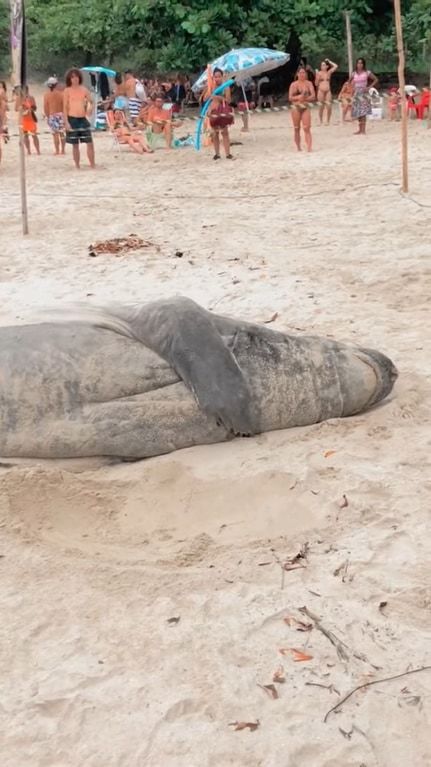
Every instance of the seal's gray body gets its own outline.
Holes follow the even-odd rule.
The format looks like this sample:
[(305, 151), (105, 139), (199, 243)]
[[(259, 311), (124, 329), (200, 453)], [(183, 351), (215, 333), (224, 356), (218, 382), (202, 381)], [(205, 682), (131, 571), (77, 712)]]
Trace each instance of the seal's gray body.
[(133, 459), (158, 455), (189, 446), (225, 441), (235, 434), (249, 434), (311, 424), (327, 419), (357, 414), (384, 398), (391, 390), (397, 374), (392, 362), (380, 353), (314, 337), (285, 335), (264, 327), (214, 315), (186, 298), (176, 298), (135, 308), (121, 307), (114, 310), (90, 312), (86, 317), (29, 325), (0, 328), (0, 457), (55, 458), (106, 456)]

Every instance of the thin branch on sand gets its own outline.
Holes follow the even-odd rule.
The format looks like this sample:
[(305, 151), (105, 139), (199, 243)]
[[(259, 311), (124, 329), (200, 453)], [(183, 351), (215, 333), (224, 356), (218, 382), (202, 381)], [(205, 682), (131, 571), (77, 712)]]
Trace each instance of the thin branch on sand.
[(431, 665), (424, 666), (392, 676), (367, 682), (357, 686), (354, 688), (326, 713), (323, 721), (326, 723), (330, 714), (337, 711), (345, 702), (359, 690), (367, 687), (401, 678), (405, 676), (417, 673), (422, 671), (431, 669)]
[(347, 651), (347, 645), (336, 637), (334, 633), (322, 625), (320, 618), (313, 613), (305, 606), (298, 609), (299, 611), (310, 618), (314, 622), (315, 626), (331, 643), (336, 648), (339, 659), (345, 661), (349, 660), (349, 655)]

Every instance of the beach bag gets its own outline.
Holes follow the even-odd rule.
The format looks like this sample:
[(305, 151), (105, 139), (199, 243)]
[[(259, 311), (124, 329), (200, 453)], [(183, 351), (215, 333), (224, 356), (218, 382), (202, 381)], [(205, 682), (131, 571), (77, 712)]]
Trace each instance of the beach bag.
[(210, 123), (211, 127), (221, 129), (229, 126), (234, 123), (234, 117), (232, 108), (226, 101), (222, 101), (217, 105), (215, 109), (211, 111), (210, 118)]
[[(247, 104), (247, 102), (241, 101), (238, 104), (238, 110), (241, 112), (246, 112), (250, 110), (254, 110), (256, 108), (256, 104), (252, 101), (248, 101), (248, 105)], [(247, 107), (247, 105), (248, 106), (248, 110)]]

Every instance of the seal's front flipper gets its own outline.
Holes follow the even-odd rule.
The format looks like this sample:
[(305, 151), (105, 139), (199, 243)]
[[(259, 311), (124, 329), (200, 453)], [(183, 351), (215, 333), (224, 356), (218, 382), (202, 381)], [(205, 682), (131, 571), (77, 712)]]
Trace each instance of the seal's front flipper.
[(127, 318), (135, 336), (170, 364), (188, 387), (194, 394), (199, 405), (205, 412), (212, 415), (234, 434), (251, 435), (259, 431), (257, 414), (252, 411), (250, 390), (241, 369), (215, 326), (210, 313), (200, 307), (188, 298), (175, 298), (167, 300), (158, 301), (143, 307)]

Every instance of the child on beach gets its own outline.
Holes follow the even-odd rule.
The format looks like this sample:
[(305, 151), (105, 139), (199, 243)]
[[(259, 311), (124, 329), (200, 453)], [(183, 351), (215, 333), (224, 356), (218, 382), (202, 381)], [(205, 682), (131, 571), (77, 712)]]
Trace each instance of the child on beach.
[[(353, 96), (353, 85), (349, 79), (343, 85), (338, 95), (338, 99), (341, 103), (342, 107), (342, 121), (344, 122), (351, 121), (352, 98)], [(350, 118), (346, 117), (350, 113)]]
[(36, 113), (37, 107), (35, 99), (30, 95), (28, 86), (26, 86), (18, 92), (15, 104), (15, 110), (20, 113), (21, 122), (20, 127), (22, 131), (24, 144), (28, 155), (31, 155), (30, 135), (32, 138), (34, 147), (38, 155), (40, 155), (40, 148), (39, 139), (37, 135), (37, 118)]
[(389, 118), (391, 122), (399, 118), (400, 111), (401, 100), (400, 96), (399, 91), (396, 87), (392, 87), (389, 92), (388, 104), (389, 114)]

